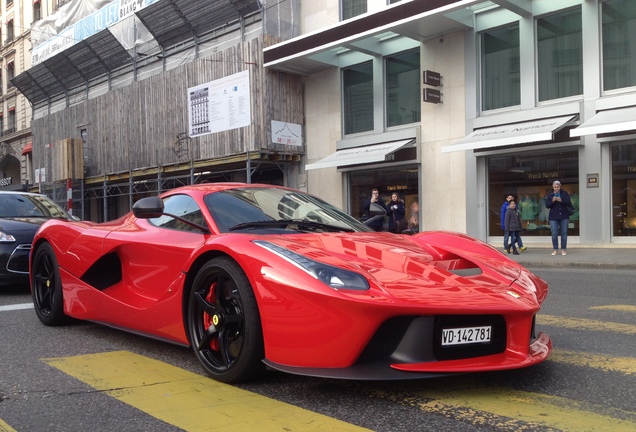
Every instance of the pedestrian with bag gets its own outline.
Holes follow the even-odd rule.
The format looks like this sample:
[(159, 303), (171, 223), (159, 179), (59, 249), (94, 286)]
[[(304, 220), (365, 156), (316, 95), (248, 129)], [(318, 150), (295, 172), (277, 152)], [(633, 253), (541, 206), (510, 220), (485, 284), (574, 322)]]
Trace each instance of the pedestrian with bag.
[(510, 254), (510, 249), (512, 246), (513, 254), (515, 255), (519, 255), (516, 245), (518, 242), (518, 238), (523, 227), (520, 215), (516, 207), (516, 202), (512, 200), (508, 202), (508, 207), (505, 214), (505, 218), (504, 225), (506, 232), (508, 232), (510, 237), (510, 242), (506, 248), (506, 252)]
[(561, 255), (567, 255), (567, 233), (570, 213), (574, 213), (574, 209), (569, 194), (561, 188), (561, 182), (557, 180), (552, 183), (553, 191), (545, 199), (545, 204), (549, 211), (549, 220), (551, 232), (553, 248), (552, 256), (558, 255), (559, 246), (558, 241), (560, 233), (561, 241)]

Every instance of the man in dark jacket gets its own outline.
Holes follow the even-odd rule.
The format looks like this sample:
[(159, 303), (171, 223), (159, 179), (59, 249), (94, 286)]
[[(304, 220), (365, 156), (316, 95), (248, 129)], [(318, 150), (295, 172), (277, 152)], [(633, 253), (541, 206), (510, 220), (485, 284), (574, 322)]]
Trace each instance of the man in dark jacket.
[[(364, 215), (368, 218), (372, 218), (370, 211), (371, 202), (381, 206), (386, 212), (387, 208), (379, 194), (379, 190), (373, 187), (371, 197), (365, 201), (363, 211)], [(378, 232), (383, 230), (384, 222), (384, 217), (377, 217), (367, 225)]]

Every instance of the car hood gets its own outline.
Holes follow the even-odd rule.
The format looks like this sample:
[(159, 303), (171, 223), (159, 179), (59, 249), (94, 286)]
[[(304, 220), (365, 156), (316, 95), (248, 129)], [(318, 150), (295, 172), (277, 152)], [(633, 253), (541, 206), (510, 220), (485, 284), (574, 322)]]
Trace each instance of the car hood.
[(9, 218), (4, 218), (0, 219), (0, 229), (5, 230), (9, 232), (30, 231), (34, 232), (44, 223), (51, 218), (33, 217), (11, 217)]
[(286, 236), (273, 242), (312, 259), (360, 273), (366, 277), (375, 287), (397, 300), (431, 302), (433, 292), (445, 306), (455, 296), (463, 302), (470, 297), (473, 302), (480, 303), (477, 298), (494, 297), (501, 303), (502, 294), (512, 301), (519, 301), (533, 307), (537, 305), (536, 285), (520, 265), (504, 256), (489, 245), (459, 236), (447, 235), (444, 240), (450, 240), (447, 244), (431, 243), (426, 236), (404, 236), (387, 233), (326, 234)]

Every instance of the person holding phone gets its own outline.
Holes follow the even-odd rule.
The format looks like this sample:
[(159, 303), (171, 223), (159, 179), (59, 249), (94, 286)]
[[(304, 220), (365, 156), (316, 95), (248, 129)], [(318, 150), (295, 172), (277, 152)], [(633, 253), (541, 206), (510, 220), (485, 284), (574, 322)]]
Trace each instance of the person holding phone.
[(557, 180), (552, 183), (553, 191), (545, 199), (545, 204), (549, 211), (549, 220), (551, 232), (553, 248), (552, 256), (557, 255), (559, 248), (558, 239), (560, 233), (561, 241), (561, 255), (567, 255), (567, 234), (569, 219), (569, 211), (568, 207), (572, 206), (571, 200), (569, 194), (561, 188), (561, 182)]

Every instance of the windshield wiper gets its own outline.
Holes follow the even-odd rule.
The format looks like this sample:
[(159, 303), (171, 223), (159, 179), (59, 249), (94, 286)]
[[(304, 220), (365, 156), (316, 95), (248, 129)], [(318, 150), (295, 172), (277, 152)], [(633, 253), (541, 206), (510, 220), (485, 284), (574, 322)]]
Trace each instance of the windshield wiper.
[(277, 227), (289, 229), (304, 230), (314, 231), (319, 230), (337, 232), (354, 232), (353, 229), (308, 220), (286, 219), (282, 219), (278, 220), (256, 221), (241, 223), (229, 228), (229, 231), (252, 228)]

